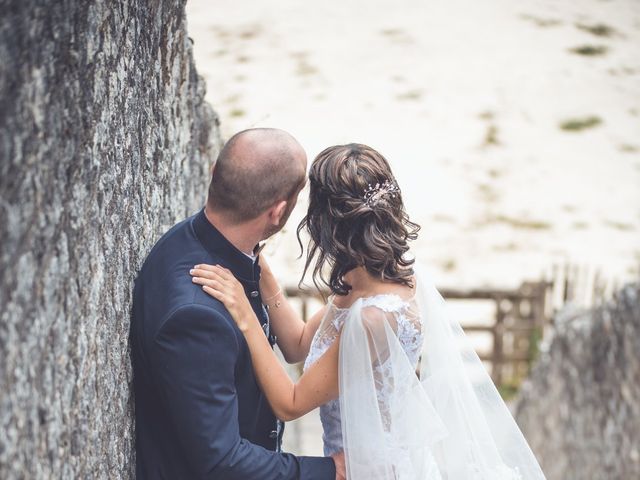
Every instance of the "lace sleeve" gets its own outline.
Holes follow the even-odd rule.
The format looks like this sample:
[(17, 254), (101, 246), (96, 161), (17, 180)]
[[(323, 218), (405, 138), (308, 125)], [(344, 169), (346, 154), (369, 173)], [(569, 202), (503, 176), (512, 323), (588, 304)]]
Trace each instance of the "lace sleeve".
[(445, 430), (430, 403), (415, 373), (415, 363), (410, 360), (398, 337), (403, 320), (399, 311), (387, 311), (377, 306), (365, 306), (360, 299), (353, 307), (344, 324), (341, 337), (339, 370), (341, 419), (344, 448), (347, 464), (348, 478), (366, 478), (386, 480), (401, 478), (424, 478), (429, 467), (429, 446), (444, 436)]
[[(399, 297), (360, 299), (353, 305), (344, 321), (340, 338), (339, 376), (341, 425), (348, 478), (384, 480), (410, 479), (451, 480), (544, 480), (544, 475), (526, 442), (478, 357), (470, 346), (459, 323), (449, 315), (443, 299), (424, 270), (416, 266), (417, 277), (416, 308), (401, 308)], [(421, 354), (421, 380), (416, 374), (417, 357)]]

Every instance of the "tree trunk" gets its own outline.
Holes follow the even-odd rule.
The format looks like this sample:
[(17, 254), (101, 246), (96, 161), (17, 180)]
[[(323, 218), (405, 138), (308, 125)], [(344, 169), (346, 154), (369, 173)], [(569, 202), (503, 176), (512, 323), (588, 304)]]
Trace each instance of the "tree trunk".
[(197, 210), (205, 201), (210, 166), (219, 148), (218, 119), (204, 100), (205, 85), (194, 68), (191, 41), (187, 36), (184, 1), (122, 0), (65, 0), (50, 2), (31, 0), (2, 0), (0, 20), (0, 334), (0, 478), (130, 478), (134, 471), (134, 438), (128, 332), (133, 278), (150, 248), (167, 227)]

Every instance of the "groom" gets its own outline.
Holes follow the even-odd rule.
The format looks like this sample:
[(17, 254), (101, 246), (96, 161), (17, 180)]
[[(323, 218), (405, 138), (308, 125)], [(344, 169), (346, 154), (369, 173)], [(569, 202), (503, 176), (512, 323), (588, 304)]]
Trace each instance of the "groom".
[(257, 261), (257, 244), (282, 229), (306, 180), (306, 154), (296, 140), (284, 131), (272, 129), (253, 129), (238, 133), (226, 143), (216, 162), (205, 208), (172, 228), (154, 245), (135, 280), (131, 326), (131, 343), (134, 378), (136, 429), (136, 475), (138, 479), (198, 479), (263, 480), (276, 479), (329, 480), (345, 478), (342, 458), (299, 457), (280, 452), (283, 424), (275, 418), (254, 376), (249, 350), (243, 336), (223, 305), (192, 283), (189, 268), (198, 263), (220, 264), (232, 271), (242, 284), (272, 346), (276, 339), (269, 334), (269, 320), (259, 292), (260, 268)]

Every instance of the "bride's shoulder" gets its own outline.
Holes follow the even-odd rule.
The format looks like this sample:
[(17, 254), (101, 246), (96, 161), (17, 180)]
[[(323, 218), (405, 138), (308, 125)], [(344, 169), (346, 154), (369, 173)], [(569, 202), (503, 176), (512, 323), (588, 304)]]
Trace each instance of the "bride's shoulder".
[(365, 291), (353, 291), (346, 295), (333, 295), (330, 299), (330, 304), (339, 310), (351, 309), (359, 300), (363, 308), (377, 308), (389, 312), (398, 310), (405, 306), (411, 304), (415, 297), (415, 292), (414, 288), (402, 285), (394, 285), (380, 282), (381, 283)]

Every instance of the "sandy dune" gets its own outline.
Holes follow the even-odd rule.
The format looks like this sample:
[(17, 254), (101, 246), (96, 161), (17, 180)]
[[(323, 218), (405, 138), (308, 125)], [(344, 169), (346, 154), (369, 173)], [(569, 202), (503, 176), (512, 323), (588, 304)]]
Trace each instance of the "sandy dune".
[[(623, 281), (637, 276), (640, 263), (640, 3), (634, 0), (562, 2), (534, 0), (361, 1), (308, 3), (291, 0), (248, 2), (190, 0), (187, 7), (190, 36), (194, 39), (197, 67), (209, 85), (208, 99), (219, 110), (225, 135), (253, 126), (276, 126), (292, 132), (303, 144), (311, 158), (329, 144), (363, 141), (380, 150), (392, 163), (412, 218), (424, 227), (414, 250), (437, 270), (441, 284), (460, 286), (514, 286), (524, 279), (534, 279), (556, 262), (568, 261), (601, 268), (606, 276)], [(286, 232), (270, 241), (268, 249), (275, 269), (290, 283), (296, 283), (301, 267), (293, 230), (306, 205), (301, 201)], [(308, 420), (289, 426), (288, 447), (297, 453), (319, 453), (318, 421)]]
[[(188, 9), (189, 32), (195, 42), (196, 65), (209, 84), (208, 100), (218, 109), (226, 135), (251, 126), (276, 126), (289, 130), (302, 142), (311, 158), (327, 145), (356, 141), (374, 145), (392, 162), (413, 219), (424, 227), (415, 251), (440, 271), (443, 283), (458, 285), (514, 285), (524, 278), (535, 278), (553, 262), (565, 260), (602, 267), (608, 276), (626, 278), (636, 274), (640, 259), (640, 4), (632, 0), (567, 2), (498, 0), (327, 2), (312, 5), (298, 1), (248, 2), (189, 0)], [(269, 247), (276, 268), (293, 283), (300, 269), (291, 227)], [(292, 220), (299, 219), (305, 206), (302, 201)]]

